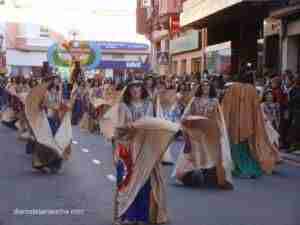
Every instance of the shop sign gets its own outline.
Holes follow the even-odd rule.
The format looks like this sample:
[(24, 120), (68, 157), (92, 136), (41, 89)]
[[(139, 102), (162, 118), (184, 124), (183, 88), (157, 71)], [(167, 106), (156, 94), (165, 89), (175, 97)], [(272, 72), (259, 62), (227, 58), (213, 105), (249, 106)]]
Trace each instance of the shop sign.
[(170, 41), (170, 53), (173, 54), (179, 53), (187, 51), (195, 50), (199, 48), (199, 31), (194, 30), (196, 31), (191, 31), (189, 32), (184, 36)]
[(150, 68), (150, 64), (146, 63), (143, 63), (139, 61), (123, 61), (105, 60), (101, 60), (98, 66), (99, 69), (120, 69), (118, 70), (127, 69), (138, 69), (147, 70)]
[(141, 68), (142, 66), (141, 62), (127, 62), (126, 65), (127, 68)]
[(128, 50), (145, 50), (149, 49), (149, 45), (145, 44), (137, 43), (117, 42), (97, 42), (97, 45), (99, 45), (101, 49), (106, 50), (113, 50), (117, 49)]
[(173, 35), (180, 32), (180, 19), (178, 15), (174, 15), (170, 16), (170, 29), (171, 35)]

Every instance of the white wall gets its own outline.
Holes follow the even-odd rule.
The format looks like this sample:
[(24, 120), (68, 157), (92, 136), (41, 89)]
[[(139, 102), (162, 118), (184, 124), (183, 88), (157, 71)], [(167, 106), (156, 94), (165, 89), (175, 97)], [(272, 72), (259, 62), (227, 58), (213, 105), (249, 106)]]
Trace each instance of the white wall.
[(47, 52), (24, 52), (16, 50), (10, 49), (8, 49), (7, 52), (6, 56), (7, 58), (7, 65), (22, 66), (42, 66), (43, 61), (47, 61)]

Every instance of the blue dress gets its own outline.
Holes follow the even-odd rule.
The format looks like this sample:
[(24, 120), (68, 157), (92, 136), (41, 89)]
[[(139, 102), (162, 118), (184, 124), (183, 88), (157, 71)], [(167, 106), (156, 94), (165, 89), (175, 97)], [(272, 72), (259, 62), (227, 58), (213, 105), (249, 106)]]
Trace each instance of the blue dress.
[[(149, 222), (149, 215), (150, 201), (151, 185), (150, 180), (149, 178), (145, 185), (141, 188), (136, 197), (134, 201), (123, 215), (121, 219), (127, 221)], [(117, 164), (117, 182), (119, 186), (122, 182), (125, 174), (125, 169), (124, 165), (120, 160)]]
[[(151, 182), (150, 177), (139, 191), (133, 202), (124, 214), (122, 215), (121, 220), (124, 221), (137, 222), (141, 222), (148, 223), (150, 220), (150, 206), (151, 186)], [(139, 107), (131, 106), (128, 107), (130, 111), (131, 117), (134, 121), (142, 117), (147, 115), (149, 116), (153, 116), (153, 106), (150, 102), (146, 101), (143, 105)], [(117, 183), (119, 189), (120, 186), (128, 174), (130, 169), (123, 159), (119, 159), (117, 163), (116, 170), (117, 176)], [(152, 110), (149, 110), (149, 107), (152, 107)]]
[(77, 93), (76, 99), (73, 107), (72, 116), (72, 125), (78, 125), (78, 124), (80, 121), (85, 111), (84, 99), (83, 96), (82, 97), (80, 93)]

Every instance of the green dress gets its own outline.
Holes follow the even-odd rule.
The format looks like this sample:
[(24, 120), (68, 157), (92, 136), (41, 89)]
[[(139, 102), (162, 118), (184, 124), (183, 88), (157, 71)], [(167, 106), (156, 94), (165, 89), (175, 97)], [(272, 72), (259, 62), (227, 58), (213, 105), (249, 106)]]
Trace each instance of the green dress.
[(231, 149), (232, 157), (234, 164), (234, 166), (233, 175), (238, 177), (245, 178), (256, 178), (261, 177), (263, 173), (261, 168), (258, 162), (254, 159), (250, 153), (250, 148), (248, 143), (246, 142), (241, 142), (243, 143), (235, 144), (231, 144)]

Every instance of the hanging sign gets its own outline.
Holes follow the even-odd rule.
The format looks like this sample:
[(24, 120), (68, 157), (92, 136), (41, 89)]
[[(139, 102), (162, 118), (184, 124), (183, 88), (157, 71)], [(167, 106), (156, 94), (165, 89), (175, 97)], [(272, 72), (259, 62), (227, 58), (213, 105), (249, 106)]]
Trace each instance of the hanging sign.
[(170, 29), (171, 35), (173, 35), (180, 32), (180, 17), (177, 15), (171, 15), (170, 18)]

